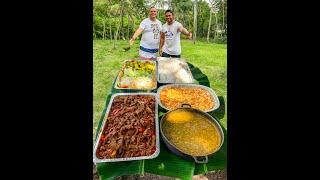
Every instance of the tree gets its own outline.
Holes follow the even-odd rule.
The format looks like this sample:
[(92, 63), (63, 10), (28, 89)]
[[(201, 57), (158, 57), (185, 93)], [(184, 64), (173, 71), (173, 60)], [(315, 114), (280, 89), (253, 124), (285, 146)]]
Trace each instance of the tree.
[(224, 26), (225, 23), (224, 22), (225, 16), (224, 12), (225, 14), (224, 4), (224, 0), (222, 0), (222, 22), (223, 20), (222, 27), (222, 31), (224, 32), (225, 27), (224, 29), (225, 24)]
[[(219, 27), (218, 22), (217, 13), (219, 12), (219, 8), (221, 0), (209, 0), (210, 4), (210, 11), (212, 11), (215, 15), (215, 32), (214, 39), (216, 39)], [(207, 41), (209, 41), (209, 34), (210, 28), (208, 31)]]
[[(129, 0), (94, 0), (93, 13), (93, 37), (96, 39), (109, 39), (116, 45), (118, 39), (129, 39), (131, 36), (144, 18), (148, 17), (148, 11), (151, 5), (158, 8), (158, 18), (161, 22), (165, 23), (164, 8), (171, 7), (174, 11), (176, 19), (180, 22), (191, 32), (193, 32), (193, 43), (200, 39), (205, 38), (209, 41), (214, 35), (214, 39), (219, 37), (217, 35), (225, 36), (227, 27), (226, 25), (227, 7), (227, 0), (209, 0), (209, 6), (207, 0)], [(212, 2), (220, 2), (220, 5), (216, 7), (222, 12), (213, 12), (212, 7)]]
[(175, 14), (175, 18), (185, 26), (186, 26), (188, 21), (188, 16), (187, 12), (190, 11), (192, 11), (192, 4), (191, 0), (172, 0), (171, 2), (172, 6), (172, 10), (173, 9)]
[(195, 44), (197, 32), (197, 0), (194, 0), (194, 19), (193, 28), (194, 26), (193, 31), (193, 43)]
[(213, 11), (212, 13), (212, 8), (210, 8), (210, 16), (208, 28), (207, 37), (207, 42), (209, 42), (210, 30), (211, 23), (212, 17), (212, 15)]

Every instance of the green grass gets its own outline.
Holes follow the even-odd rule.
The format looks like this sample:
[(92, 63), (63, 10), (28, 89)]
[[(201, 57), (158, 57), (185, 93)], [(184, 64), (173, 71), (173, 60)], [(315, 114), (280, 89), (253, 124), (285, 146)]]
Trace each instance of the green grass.
[[(96, 130), (105, 104), (107, 94), (111, 93), (111, 87), (114, 79), (117, 75), (123, 61), (132, 58), (138, 58), (139, 41), (137, 40), (133, 46), (129, 51), (125, 52), (122, 48), (128, 46), (128, 41), (118, 41), (115, 50), (113, 50), (113, 43), (109, 40), (93, 40), (93, 47), (94, 51), (93, 70), (94, 87), (93, 92), (93, 137), (95, 137)], [(194, 45), (191, 41), (186, 40), (182, 40), (182, 52), (181, 54), (182, 58), (199, 68), (203, 73), (207, 75), (212, 89), (216, 92), (218, 96), (222, 96), (224, 100), (224, 106), (226, 106), (227, 98), (227, 44), (215, 44), (203, 42), (198, 42)], [(223, 126), (227, 129), (227, 116), (226, 112), (221, 120)]]

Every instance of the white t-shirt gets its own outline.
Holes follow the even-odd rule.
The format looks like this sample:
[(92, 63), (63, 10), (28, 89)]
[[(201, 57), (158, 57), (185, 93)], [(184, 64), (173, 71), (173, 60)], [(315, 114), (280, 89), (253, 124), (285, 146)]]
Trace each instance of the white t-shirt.
[(164, 33), (165, 37), (164, 45), (162, 50), (166, 53), (172, 55), (179, 55), (181, 54), (180, 35), (181, 33), (177, 30), (183, 25), (175, 20), (171, 25), (168, 25), (168, 23), (165, 23), (162, 27), (162, 32)]
[(143, 29), (142, 36), (140, 43), (140, 46), (150, 49), (158, 49), (159, 47), (160, 36), (160, 32), (162, 28), (162, 25), (160, 21), (156, 19), (155, 21), (151, 21), (150, 18), (145, 18), (140, 24), (140, 28)]

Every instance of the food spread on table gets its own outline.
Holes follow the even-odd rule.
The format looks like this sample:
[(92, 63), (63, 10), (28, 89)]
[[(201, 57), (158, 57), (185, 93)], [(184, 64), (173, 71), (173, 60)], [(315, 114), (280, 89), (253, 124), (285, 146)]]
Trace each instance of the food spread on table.
[[(106, 115), (105, 123), (103, 127), (96, 146), (95, 156), (99, 159), (111, 159), (141, 157), (151, 156), (156, 152), (159, 145), (158, 132), (156, 120), (158, 119), (156, 111), (157, 100), (154, 96), (136, 93), (131, 96), (129, 92), (127, 95), (117, 95), (110, 101), (111, 105)], [(207, 111), (212, 109), (218, 103), (213, 96), (208, 90), (197, 85), (191, 86), (183, 84), (187, 86), (170, 86), (162, 88), (158, 96), (162, 106), (169, 110), (173, 110), (166, 114), (166, 118), (163, 124), (163, 131), (169, 141), (180, 150), (192, 156), (205, 156), (219, 148), (221, 138), (216, 126), (209, 122), (208, 118), (202, 115), (197, 114), (180, 107), (184, 104), (188, 104), (193, 108), (202, 111)], [(116, 87), (120, 89), (157, 89), (156, 62), (145, 60), (130, 60), (125, 62), (117, 77)], [(187, 63), (178, 59), (167, 59), (158, 61), (158, 78), (159, 82), (174, 83), (193, 83), (193, 78)]]

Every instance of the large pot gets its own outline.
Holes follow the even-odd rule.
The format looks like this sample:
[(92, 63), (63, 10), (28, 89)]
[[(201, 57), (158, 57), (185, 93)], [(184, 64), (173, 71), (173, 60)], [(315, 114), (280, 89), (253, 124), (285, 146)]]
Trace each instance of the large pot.
[[(166, 145), (170, 151), (171, 151), (175, 154), (189, 160), (191, 159), (195, 161), (197, 163), (207, 163), (208, 161), (208, 156), (210, 156), (217, 152), (221, 147), (224, 141), (224, 134), (222, 129), (220, 125), (217, 121), (216, 119), (215, 119), (207, 113), (204, 112), (193, 108), (191, 108), (191, 106), (187, 104), (183, 104), (182, 107), (172, 110), (168, 112), (161, 118), (160, 125), (160, 132), (163, 140)], [(171, 142), (169, 141), (164, 132), (163, 128), (163, 124), (166, 120), (169, 114), (179, 110), (180, 109), (182, 109), (189, 112), (205, 116), (207, 121), (215, 126), (218, 133), (220, 137), (220, 142), (218, 147), (213, 151), (207, 154), (199, 156), (193, 156), (188, 153), (183, 151), (176, 146)], [(186, 129), (181, 129), (181, 131), (184, 131), (188, 129)]]

